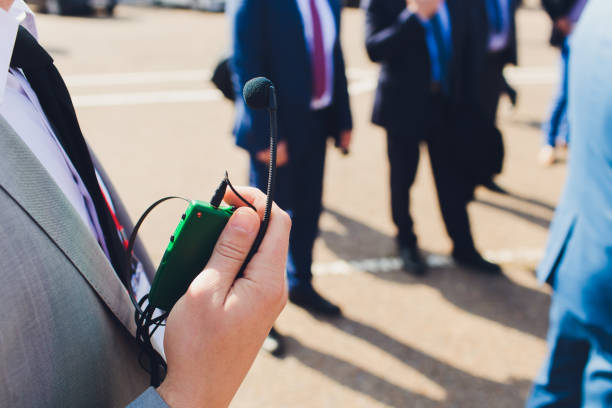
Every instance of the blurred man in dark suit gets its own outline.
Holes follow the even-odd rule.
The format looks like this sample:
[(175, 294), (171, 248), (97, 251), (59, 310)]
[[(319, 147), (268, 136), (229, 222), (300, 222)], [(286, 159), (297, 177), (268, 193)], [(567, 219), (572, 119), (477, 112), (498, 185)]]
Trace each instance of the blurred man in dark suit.
[[(477, 10), (480, 22), (479, 26), (483, 32), (478, 36), (474, 37), (474, 41), (479, 42), (478, 46), (485, 49), (485, 58), (481, 66), (474, 66), (480, 73), (480, 84), (479, 88), (480, 102), (480, 111), (489, 122), (495, 124), (500, 96), (507, 92), (512, 102), (516, 104), (516, 93), (505, 80), (503, 73), (504, 67), (508, 64), (517, 65), (517, 48), (515, 14), (517, 6), (517, 0), (478, 0), (479, 6)], [(505, 191), (491, 179), (484, 182), (484, 186), (494, 191), (502, 192)], [(500, 165), (495, 174), (502, 173), (501, 160)], [(490, 152), (483, 150), (481, 154), (490, 154)]]
[(368, 0), (365, 5), (366, 15), (366, 49), (372, 61), (382, 63), (372, 118), (373, 122), (385, 128), (387, 134), (390, 174), (392, 215), (398, 230), (397, 241), (405, 269), (419, 275), (425, 273), (426, 265), (419, 251), (409, 209), (410, 199), (409, 191), (415, 178), (419, 157), (419, 143), (427, 140), (441, 210), (448, 234), (453, 242), (453, 257), (458, 262), (472, 268), (493, 273), (500, 273), (500, 267), (483, 259), (474, 246), (466, 207), (472, 197), (474, 185), (455, 166), (450, 146), (453, 130), (450, 120), (450, 112), (459, 105), (479, 106), (479, 79), (473, 67), (484, 61), (483, 51), (473, 39), (478, 22), (473, 1), (455, 0)]
[[(327, 139), (333, 135), (342, 149), (349, 149), (352, 124), (343, 56), (339, 39), (341, 6), (339, 0), (291, 0), (276, 2), (261, 0), (232, 0), (228, 6), (232, 37), (233, 56), (231, 60), (236, 92), (240, 92), (246, 81), (257, 76), (265, 76), (273, 82), (277, 91), (279, 126), (278, 164), (276, 202), (290, 213), (293, 221), (287, 271), (290, 301), (315, 313), (329, 316), (340, 315), (340, 308), (320, 296), (313, 287), (311, 270), (313, 245), (318, 232), (318, 222), (322, 207), (323, 176)], [(250, 110), (239, 97), (236, 106), (236, 121), (234, 130), (237, 144), (250, 152), (251, 184), (265, 188), (268, 176), (268, 152), (269, 129), (267, 112)]]
[(552, 286), (553, 290), (547, 339), (548, 351), (527, 403), (527, 407), (610, 407), (612, 403), (612, 115), (612, 77), (609, 70), (612, 65), (612, 31), (609, 26), (612, 19), (612, 3), (608, 0), (590, 0), (573, 35), (569, 69), (568, 103), (572, 149), (565, 189), (551, 225), (547, 252), (538, 269), (538, 277)]
[(480, 89), (480, 106), (484, 114), (490, 121), (495, 122), (497, 113), (499, 98), (506, 88), (506, 84), (503, 75), (503, 69), (508, 64), (517, 65), (517, 48), (515, 14), (516, 10), (516, 0), (481, 0), (485, 4), (481, 9), (482, 26), (487, 28), (486, 45), (487, 57), (482, 76), (482, 85)]

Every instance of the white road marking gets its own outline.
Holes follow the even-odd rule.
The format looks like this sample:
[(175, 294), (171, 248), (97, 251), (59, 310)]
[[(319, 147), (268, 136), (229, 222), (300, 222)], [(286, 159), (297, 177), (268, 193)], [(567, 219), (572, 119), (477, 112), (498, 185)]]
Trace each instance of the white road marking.
[[(116, 106), (139, 105), (170, 103), (179, 103), (210, 102), (222, 100), (224, 98), (221, 92), (216, 89), (204, 89), (202, 90), (176, 90), (152, 92), (109, 93), (82, 95), (77, 95), (73, 96), (73, 103), (75, 107), (93, 107)], [(376, 88), (376, 80), (363, 80), (349, 85), (349, 95), (358, 95), (370, 92)]]
[(69, 75), (63, 78), (69, 88), (82, 87), (97, 87), (123, 85), (146, 84), (172, 83), (177, 82), (208, 82), (211, 76), (211, 72), (207, 70), (178, 70), (176, 71), (138, 72), (114, 73), (90, 74)]
[(503, 71), (509, 83), (513, 85), (555, 85), (559, 80), (559, 71), (557, 68), (549, 67), (508, 67)]
[[(78, 74), (68, 75), (63, 78), (69, 87), (94, 87), (139, 84), (150, 84), (180, 82), (199, 81), (209, 81), (212, 74), (210, 70), (176, 70), (174, 71), (134, 72), (105, 73), (93, 74)], [(376, 70), (365, 68), (347, 68), (347, 75), (350, 80), (359, 80), (365, 78), (371, 78), (376, 76)]]
[(73, 97), (73, 103), (75, 107), (91, 107), (114, 106), (137, 105), (172, 103), (201, 102), (206, 102), (217, 101), (223, 98), (221, 92), (215, 89), (206, 89), (202, 90), (180, 90), (170, 91), (148, 92), (117, 93), (105, 94), (78, 95)]
[[(313, 263), (312, 269), (313, 275), (349, 275), (353, 273), (366, 272), (374, 274), (387, 273), (399, 270), (403, 267), (400, 257), (384, 257), (349, 261), (341, 260), (330, 262)], [(525, 249), (488, 251), (484, 252), (484, 257), (492, 262), (504, 264), (513, 263), (538, 263), (544, 252), (540, 249), (535, 249), (523, 248)], [(445, 267), (454, 265), (452, 258), (447, 256), (431, 254), (427, 256), (427, 262), (430, 267)]]
[(366, 78), (376, 78), (378, 75), (378, 69), (369, 68), (365, 68), (349, 67), (346, 71), (347, 78), (350, 80), (358, 80)]
[(349, 83), (348, 90), (350, 95), (354, 96), (370, 92), (376, 89), (377, 83), (376, 77), (371, 79), (365, 79)]
[[(223, 99), (223, 95), (214, 88), (193, 90), (144, 91), (134, 92), (100, 93), (81, 95), (74, 93), (73, 102), (76, 107), (95, 107), (139, 105), (173, 103), (215, 102)], [(210, 71), (206, 70), (178, 70), (176, 71), (142, 72), (76, 75), (67, 76), (66, 81), (69, 88), (121, 86), (144, 84), (152, 85), (166, 83), (187, 83), (191, 82), (209, 85)], [(513, 86), (526, 85), (551, 85), (558, 82), (558, 70), (552, 67), (509, 67), (505, 71), (508, 80)], [(370, 68), (348, 68), (347, 73), (349, 80), (349, 94), (355, 96), (371, 92), (376, 89), (378, 70)]]

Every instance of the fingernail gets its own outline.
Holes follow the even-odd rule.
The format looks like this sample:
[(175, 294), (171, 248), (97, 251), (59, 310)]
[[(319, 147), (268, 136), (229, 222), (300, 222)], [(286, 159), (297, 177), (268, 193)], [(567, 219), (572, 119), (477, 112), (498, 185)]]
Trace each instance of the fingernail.
[(229, 222), (229, 228), (243, 233), (252, 233), (255, 229), (257, 227), (257, 223), (252, 219), (254, 218), (251, 210), (245, 207), (241, 207), (236, 210), (232, 216)]

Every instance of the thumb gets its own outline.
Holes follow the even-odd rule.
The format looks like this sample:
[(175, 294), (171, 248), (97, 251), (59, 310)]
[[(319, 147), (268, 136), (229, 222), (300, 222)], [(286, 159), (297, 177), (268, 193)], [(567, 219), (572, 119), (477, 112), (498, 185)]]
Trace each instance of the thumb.
[(208, 281), (219, 291), (225, 295), (229, 290), (253, 243), (258, 231), (260, 223), (260, 219), (256, 212), (247, 207), (241, 207), (236, 210), (228, 222), (217, 242), (210, 259), (200, 276)]

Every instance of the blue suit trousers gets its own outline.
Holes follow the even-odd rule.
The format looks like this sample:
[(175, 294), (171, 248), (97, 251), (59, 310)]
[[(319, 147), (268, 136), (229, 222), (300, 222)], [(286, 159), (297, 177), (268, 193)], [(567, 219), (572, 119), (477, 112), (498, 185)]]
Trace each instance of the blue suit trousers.
[(544, 139), (543, 141), (544, 145), (555, 146), (557, 141), (561, 141), (568, 145), (569, 141), (569, 129), (567, 109), (568, 99), (568, 69), (570, 48), (568, 39), (566, 38), (563, 43), (561, 50), (560, 77), (559, 89), (551, 107), (550, 117), (543, 127)]
[[(287, 275), (289, 290), (296, 289), (301, 286), (311, 285), (312, 275), (311, 269), (312, 263), (312, 253), (315, 240), (319, 233), (318, 224), (322, 208), (323, 181), (326, 146), (329, 124), (329, 109), (314, 113), (312, 123), (305, 125), (310, 127), (310, 141), (306, 151), (294, 152), (289, 145), (290, 156), (289, 163), (277, 169), (275, 196), (274, 201), (284, 210), (288, 212), (292, 219), (287, 266)], [(267, 189), (268, 171), (268, 166), (251, 155), (250, 166), (250, 184), (263, 191)]]
[(612, 334), (604, 331), (599, 327), (585, 324), (570, 310), (558, 296), (553, 295), (550, 315), (547, 356), (539, 374), (536, 378), (530, 395), (526, 404), (526, 408), (563, 407), (612, 407)]

